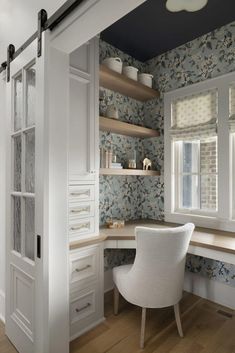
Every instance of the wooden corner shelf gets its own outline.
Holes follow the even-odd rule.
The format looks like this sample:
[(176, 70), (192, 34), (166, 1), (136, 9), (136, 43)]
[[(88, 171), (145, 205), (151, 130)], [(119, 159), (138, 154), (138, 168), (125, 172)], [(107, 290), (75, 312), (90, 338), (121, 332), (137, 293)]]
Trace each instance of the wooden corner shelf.
[(133, 98), (144, 102), (145, 101), (159, 97), (159, 92), (147, 86), (146, 86), (139, 82), (131, 79), (124, 75), (116, 72), (110, 69), (104, 65), (100, 65), (100, 86), (107, 88)]
[(140, 176), (160, 176), (160, 172), (159, 171), (149, 170), (131, 169), (124, 169), (106, 168), (101, 168), (100, 171), (100, 175), (121, 175)]
[(99, 120), (99, 124), (100, 130), (105, 131), (106, 131), (118, 134), (142, 138), (156, 137), (160, 136), (159, 131), (153, 129), (147, 128), (129, 123), (124, 122), (114, 119), (100, 116)]

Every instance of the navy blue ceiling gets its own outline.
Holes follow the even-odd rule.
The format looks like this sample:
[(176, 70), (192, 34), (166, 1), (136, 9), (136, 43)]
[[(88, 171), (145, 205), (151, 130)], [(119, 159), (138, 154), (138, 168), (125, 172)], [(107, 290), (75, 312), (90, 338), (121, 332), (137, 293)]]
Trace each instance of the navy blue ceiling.
[(165, 4), (167, 0), (148, 0), (132, 12), (124, 17), (102, 32), (101, 37), (104, 40), (141, 61), (145, 61), (174, 48), (235, 20), (235, 0), (208, 0), (207, 6), (200, 11), (191, 13), (183, 11), (176, 13), (172, 13), (166, 10)]

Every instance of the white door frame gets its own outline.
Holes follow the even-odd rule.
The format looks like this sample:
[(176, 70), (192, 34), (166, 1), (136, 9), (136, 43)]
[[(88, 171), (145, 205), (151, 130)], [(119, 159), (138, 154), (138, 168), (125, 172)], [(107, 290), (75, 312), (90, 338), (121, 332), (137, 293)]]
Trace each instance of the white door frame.
[[(82, 4), (56, 28), (51, 32), (47, 31), (44, 38), (47, 42), (48, 58), (45, 81), (46, 117), (48, 146), (49, 151), (48, 178), (49, 199), (47, 212), (48, 222), (47, 228), (48, 234), (46, 238), (49, 242), (43, 246), (48, 247), (49, 275), (49, 298), (50, 304), (48, 308), (49, 318), (48, 336), (49, 348), (48, 353), (69, 353), (69, 321), (68, 317), (69, 297), (69, 277), (68, 268), (69, 246), (67, 231), (67, 195), (68, 177), (67, 173), (68, 167), (67, 146), (69, 113), (69, 54), (98, 34), (113, 23), (144, 2), (146, 0), (87, 0)], [(98, 17), (97, 14), (104, 14)]]
[(51, 44), (58, 49), (69, 54), (80, 46), (85, 43), (118, 20), (127, 14), (146, 1), (147, 0), (86, 0), (73, 12), (68, 17), (64, 19), (62, 23), (51, 32)]

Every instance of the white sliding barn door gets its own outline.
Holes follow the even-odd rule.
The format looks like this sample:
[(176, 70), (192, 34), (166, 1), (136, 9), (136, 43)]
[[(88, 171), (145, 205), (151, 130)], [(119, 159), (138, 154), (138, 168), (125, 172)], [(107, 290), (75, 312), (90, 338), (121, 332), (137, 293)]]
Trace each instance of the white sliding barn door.
[(42, 294), (39, 289), (41, 285), (42, 277), (40, 273), (42, 266), (42, 254), (40, 254), (40, 239), (42, 227), (42, 196), (40, 183), (42, 151), (41, 128), (43, 118), (40, 114), (39, 104), (41, 100), (39, 95), (43, 93), (37, 88), (40, 74), (39, 60), (36, 56), (37, 52), (36, 42), (34, 42), (11, 63), (10, 82), (6, 83), (6, 117), (7, 163), (6, 167), (7, 177), (6, 200), (7, 198), (6, 211), (7, 216), (6, 225), (6, 334), (20, 353), (31, 353), (38, 351), (42, 337), (39, 337), (39, 330), (35, 330), (42, 325), (41, 304), (39, 299)]

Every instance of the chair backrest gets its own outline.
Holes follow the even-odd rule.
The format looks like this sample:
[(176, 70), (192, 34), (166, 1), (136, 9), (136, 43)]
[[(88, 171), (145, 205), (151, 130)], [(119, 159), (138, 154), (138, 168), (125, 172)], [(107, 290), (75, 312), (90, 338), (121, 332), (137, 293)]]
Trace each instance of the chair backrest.
[(165, 307), (178, 303), (182, 296), (186, 256), (191, 236), (194, 229), (194, 224), (189, 223), (185, 225), (175, 228), (162, 229), (142, 227), (136, 227), (136, 242), (137, 240), (136, 257), (133, 266), (129, 274), (132, 279), (136, 279), (139, 284), (135, 283), (135, 288), (139, 288), (142, 293), (136, 293), (139, 298), (142, 296), (142, 306), (149, 307)]

